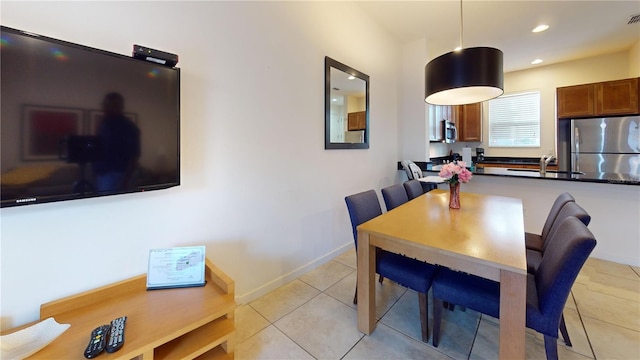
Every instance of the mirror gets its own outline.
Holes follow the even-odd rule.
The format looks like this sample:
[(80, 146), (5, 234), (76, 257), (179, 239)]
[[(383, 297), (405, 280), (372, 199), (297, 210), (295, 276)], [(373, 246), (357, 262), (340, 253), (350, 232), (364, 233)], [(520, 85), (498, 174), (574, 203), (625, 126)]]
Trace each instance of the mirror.
[(325, 56), (325, 149), (369, 149), (369, 76), (330, 58)]

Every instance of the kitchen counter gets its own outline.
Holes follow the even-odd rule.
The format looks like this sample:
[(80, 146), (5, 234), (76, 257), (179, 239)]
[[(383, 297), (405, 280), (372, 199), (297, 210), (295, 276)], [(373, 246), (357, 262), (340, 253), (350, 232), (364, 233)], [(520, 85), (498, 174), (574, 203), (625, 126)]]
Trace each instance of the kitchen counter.
[[(516, 158), (510, 157), (486, 157), (481, 161), (477, 161), (475, 157), (473, 157), (473, 161), (485, 166), (491, 166), (491, 164), (510, 165), (532, 165), (536, 166), (539, 165), (539, 158), (535, 158), (531, 157), (527, 158), (520, 157)], [(555, 166), (557, 165), (555, 161), (551, 161), (548, 166)]]
[[(471, 172), (475, 175), (482, 175), (506, 177), (519, 178), (529, 178), (545, 180), (556, 180), (582, 182), (602, 183), (632, 185), (640, 185), (640, 175), (634, 176), (627, 174), (601, 173), (572, 173), (564, 171), (548, 170), (544, 176), (537, 170), (531, 169), (516, 168), (512, 169), (506, 168), (499, 168), (486, 167), (482, 168), (476, 168)], [(440, 171), (442, 165), (427, 166), (426, 171), (436, 173)]]

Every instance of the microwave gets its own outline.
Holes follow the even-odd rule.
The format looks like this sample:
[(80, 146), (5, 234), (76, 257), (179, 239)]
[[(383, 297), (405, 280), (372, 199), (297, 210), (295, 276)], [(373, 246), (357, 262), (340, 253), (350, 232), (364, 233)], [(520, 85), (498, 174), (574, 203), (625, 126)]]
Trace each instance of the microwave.
[(442, 132), (441, 130), (442, 136), (442, 141), (445, 143), (452, 143), (456, 141), (457, 139), (457, 129), (455, 123), (446, 120), (442, 120), (442, 126), (441, 124)]

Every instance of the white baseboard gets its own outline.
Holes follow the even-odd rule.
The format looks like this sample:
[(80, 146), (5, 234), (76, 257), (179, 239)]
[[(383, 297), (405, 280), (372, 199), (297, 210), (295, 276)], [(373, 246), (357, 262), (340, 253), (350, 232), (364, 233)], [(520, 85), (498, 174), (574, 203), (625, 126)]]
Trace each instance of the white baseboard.
[(238, 304), (246, 304), (296, 279), (302, 275), (326, 263), (347, 251), (353, 248), (353, 242), (350, 242), (292, 271), (242, 295), (236, 295), (235, 299)]

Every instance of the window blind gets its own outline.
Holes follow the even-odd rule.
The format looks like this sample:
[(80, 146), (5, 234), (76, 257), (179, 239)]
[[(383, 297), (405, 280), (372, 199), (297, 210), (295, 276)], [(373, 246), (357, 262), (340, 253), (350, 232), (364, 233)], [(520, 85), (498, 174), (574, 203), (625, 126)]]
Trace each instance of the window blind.
[(538, 91), (520, 93), (505, 95), (489, 101), (489, 147), (540, 147), (540, 92)]

